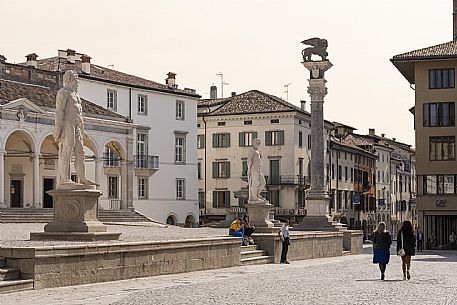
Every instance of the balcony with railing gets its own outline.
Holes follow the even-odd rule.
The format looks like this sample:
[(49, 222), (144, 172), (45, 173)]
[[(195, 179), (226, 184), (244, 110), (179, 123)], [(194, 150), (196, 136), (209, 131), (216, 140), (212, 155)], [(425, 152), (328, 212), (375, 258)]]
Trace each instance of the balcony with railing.
[(305, 187), (310, 185), (310, 178), (305, 176), (293, 175), (276, 175), (272, 176), (265, 176), (266, 182), (267, 185), (274, 186), (283, 186), (287, 185), (296, 186), (301, 186)]
[(103, 161), (104, 167), (111, 167), (109, 168), (116, 167), (120, 167), (121, 163), (121, 158), (116, 155), (109, 153), (104, 153), (103, 156)]
[(145, 171), (149, 172), (149, 176), (150, 175), (154, 173), (158, 170), (159, 170), (159, 156), (153, 155), (135, 155), (134, 158), (135, 171), (138, 173), (144, 174), (144, 170)]

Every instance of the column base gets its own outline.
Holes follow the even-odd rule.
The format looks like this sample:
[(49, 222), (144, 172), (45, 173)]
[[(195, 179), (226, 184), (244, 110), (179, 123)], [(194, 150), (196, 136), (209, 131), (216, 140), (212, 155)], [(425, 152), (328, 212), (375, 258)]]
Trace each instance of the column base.
[(329, 216), (305, 216), (302, 222), (294, 226), (291, 230), (296, 231), (341, 231), (346, 229), (342, 224), (332, 220)]

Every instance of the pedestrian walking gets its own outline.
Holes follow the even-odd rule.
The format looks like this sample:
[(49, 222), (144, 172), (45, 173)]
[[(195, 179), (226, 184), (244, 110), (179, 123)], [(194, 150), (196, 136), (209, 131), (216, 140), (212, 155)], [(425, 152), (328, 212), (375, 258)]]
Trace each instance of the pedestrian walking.
[(281, 258), (280, 263), (290, 264), (287, 260), (287, 258), (288, 248), (290, 244), (289, 231), (289, 221), (290, 220), (286, 219), (281, 228), (279, 232), (279, 236), (282, 243), (282, 247)]
[(449, 238), (449, 240), (451, 244), (452, 249), (454, 250), (456, 246), (457, 238), (457, 234), (456, 236), (455, 232), (452, 232)]
[(423, 252), (424, 244), (424, 234), (421, 230), (419, 226), (417, 229), (416, 238), (417, 244), (417, 248), (418, 252)]
[(386, 222), (380, 222), (377, 227), (377, 228), (373, 234), (373, 263), (379, 264), (379, 268), (381, 272), (381, 280), (385, 280), (385, 275), (386, 267), (389, 262), (390, 258), (390, 252), (389, 250), (392, 243), (392, 239), (390, 233), (386, 229)]
[(398, 232), (397, 239), (397, 254), (401, 256), (402, 262), (403, 280), (410, 279), (410, 274), (411, 256), (415, 256), (416, 240), (412, 225), (410, 221), (404, 221), (402, 227)]

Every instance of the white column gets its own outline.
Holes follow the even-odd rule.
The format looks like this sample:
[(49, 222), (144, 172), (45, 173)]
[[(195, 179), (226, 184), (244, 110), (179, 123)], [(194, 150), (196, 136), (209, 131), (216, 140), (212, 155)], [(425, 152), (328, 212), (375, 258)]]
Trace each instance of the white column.
[(4, 162), (4, 157), (5, 151), (0, 149), (0, 207), (5, 207), (5, 191), (4, 187), (5, 183), (5, 179)]
[(98, 157), (95, 161), (95, 182), (100, 185), (99, 189), (101, 186), (101, 177), (103, 170), (103, 162), (102, 158)]
[(39, 153), (38, 151), (33, 158), (33, 205), (36, 209), (41, 207), (40, 198), (40, 176), (39, 157)]

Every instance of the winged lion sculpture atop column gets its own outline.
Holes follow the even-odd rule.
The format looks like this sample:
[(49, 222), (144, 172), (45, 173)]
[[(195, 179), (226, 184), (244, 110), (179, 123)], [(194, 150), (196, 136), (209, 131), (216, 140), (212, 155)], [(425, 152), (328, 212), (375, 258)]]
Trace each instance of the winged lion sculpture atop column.
[(326, 51), (328, 46), (328, 43), (326, 39), (321, 39), (316, 37), (314, 38), (307, 39), (301, 42), (302, 43), (306, 45), (311, 45), (311, 47), (308, 47), (302, 50), (302, 54), (304, 62), (305, 61), (312, 61), (311, 56), (312, 58), (312, 54), (314, 54), (319, 56), (324, 60), (328, 60), (325, 58), (329, 55)]

